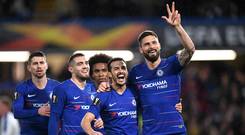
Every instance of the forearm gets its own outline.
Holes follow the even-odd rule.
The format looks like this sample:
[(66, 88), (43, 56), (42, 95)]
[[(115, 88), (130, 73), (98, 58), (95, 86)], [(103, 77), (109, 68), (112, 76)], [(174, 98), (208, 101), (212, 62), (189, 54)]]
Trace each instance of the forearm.
[(15, 118), (22, 119), (22, 118), (26, 118), (36, 116), (38, 116), (38, 109), (33, 109), (27, 110), (29, 109), (22, 109), (24, 108), (17, 104), (15, 105), (14, 106), (13, 111)]
[(51, 135), (58, 135), (59, 127), (59, 121), (60, 119), (58, 114), (56, 113), (51, 113), (49, 120), (48, 129), (48, 134)]
[(18, 99), (15, 99), (13, 103), (13, 109), (14, 117), (19, 119), (31, 117), (36, 116), (38, 116), (38, 109), (34, 108), (30, 109), (25, 109), (24, 104), (25, 104), (24, 99), (24, 98), (25, 97), (22, 96), (18, 97)]
[(86, 114), (83, 118), (81, 122), (81, 126), (85, 132), (89, 135), (90, 135), (94, 132), (95, 132), (91, 126), (91, 123), (95, 117), (92, 113), (89, 112), (87, 113)]
[(193, 53), (194, 53), (195, 49), (194, 43), (193, 42), (190, 37), (180, 23), (179, 25), (175, 26), (175, 29), (178, 34), (178, 35), (180, 38), (181, 42), (183, 46), (188, 52)]

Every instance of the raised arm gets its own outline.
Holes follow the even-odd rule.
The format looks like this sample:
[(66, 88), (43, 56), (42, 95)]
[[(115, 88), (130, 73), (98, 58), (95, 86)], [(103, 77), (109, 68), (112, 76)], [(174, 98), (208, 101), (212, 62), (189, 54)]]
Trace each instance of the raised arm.
[(162, 16), (163, 19), (166, 20), (167, 23), (174, 27), (177, 33), (180, 38), (182, 44), (184, 48), (181, 52), (182, 53), (178, 54), (178, 59), (181, 65), (183, 66), (187, 64), (190, 60), (194, 53), (195, 49), (194, 43), (193, 42), (183, 27), (182, 28), (181, 21), (181, 16), (179, 12), (175, 8), (175, 4), (176, 3), (172, 2), (171, 11), (168, 4), (166, 5), (168, 14), (168, 18), (167, 16)]

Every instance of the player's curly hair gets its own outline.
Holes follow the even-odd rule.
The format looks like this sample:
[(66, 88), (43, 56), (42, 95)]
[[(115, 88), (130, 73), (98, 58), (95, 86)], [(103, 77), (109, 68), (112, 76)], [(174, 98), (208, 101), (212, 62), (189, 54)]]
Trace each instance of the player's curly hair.
[(113, 58), (105, 54), (99, 53), (101, 54), (97, 54), (91, 57), (89, 60), (90, 71), (89, 72), (90, 76), (92, 76), (93, 70), (93, 66), (98, 63), (105, 63), (106, 64)]

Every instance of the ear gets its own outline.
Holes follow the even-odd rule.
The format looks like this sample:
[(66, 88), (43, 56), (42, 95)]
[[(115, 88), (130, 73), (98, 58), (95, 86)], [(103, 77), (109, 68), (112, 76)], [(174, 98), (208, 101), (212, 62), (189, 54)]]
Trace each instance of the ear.
[(112, 78), (112, 76), (111, 72), (108, 72), (108, 77), (111, 78)]
[(46, 69), (47, 71), (49, 67), (47, 61), (46, 63), (47, 67), (46, 65), (47, 68)]
[(29, 64), (27, 65), (27, 69), (30, 73), (31, 72), (31, 68)]
[(139, 47), (139, 51), (142, 55), (143, 51), (141, 45)]
[(73, 71), (72, 65), (71, 67), (69, 64), (68, 69), (68, 71), (72, 73)]

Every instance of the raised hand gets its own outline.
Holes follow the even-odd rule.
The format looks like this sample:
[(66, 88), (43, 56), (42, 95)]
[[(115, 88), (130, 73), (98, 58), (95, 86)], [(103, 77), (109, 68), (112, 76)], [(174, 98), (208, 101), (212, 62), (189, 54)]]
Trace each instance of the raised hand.
[(97, 92), (103, 92), (110, 91), (110, 86), (109, 82), (101, 82), (98, 87)]
[(175, 2), (172, 2), (172, 6), (170, 11), (170, 8), (168, 4), (166, 4), (168, 14), (168, 18), (167, 16), (162, 16), (163, 19), (167, 21), (166, 22), (172, 26), (176, 27), (174, 26), (179, 26), (181, 23), (181, 16), (179, 12), (178, 14), (178, 10), (175, 9)]

